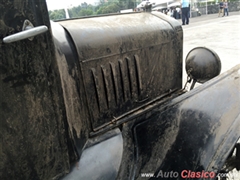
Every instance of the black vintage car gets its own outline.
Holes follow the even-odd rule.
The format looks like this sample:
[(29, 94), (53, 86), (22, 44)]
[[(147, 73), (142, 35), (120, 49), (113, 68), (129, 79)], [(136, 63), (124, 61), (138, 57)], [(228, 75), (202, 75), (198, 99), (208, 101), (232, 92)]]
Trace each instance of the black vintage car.
[[(240, 171), (240, 149), (238, 141), (240, 134), (240, 65), (220, 75), (221, 64), (218, 55), (207, 48), (201, 47), (191, 50), (186, 59), (186, 67), (189, 83), (193, 81), (190, 92), (182, 85), (183, 41), (183, 29), (177, 21), (158, 12), (138, 12), (97, 16), (50, 22), (46, 2), (42, 0), (2, 0), (0, 4), (0, 123), (1, 146), (0, 151), (0, 180), (42, 180), (55, 179), (72, 180), (155, 179), (215, 179), (220, 178), (233, 169)], [(194, 89), (195, 82), (204, 83)]]

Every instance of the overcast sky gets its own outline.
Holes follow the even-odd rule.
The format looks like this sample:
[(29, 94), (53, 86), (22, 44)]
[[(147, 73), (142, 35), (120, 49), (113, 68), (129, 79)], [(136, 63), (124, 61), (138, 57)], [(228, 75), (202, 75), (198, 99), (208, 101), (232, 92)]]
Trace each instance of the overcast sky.
[(94, 6), (94, 4), (99, 2), (99, 0), (45, 0), (47, 1), (47, 5), (49, 10), (60, 9), (67, 7), (82, 5), (80, 4), (85, 2), (88, 4), (93, 4)]

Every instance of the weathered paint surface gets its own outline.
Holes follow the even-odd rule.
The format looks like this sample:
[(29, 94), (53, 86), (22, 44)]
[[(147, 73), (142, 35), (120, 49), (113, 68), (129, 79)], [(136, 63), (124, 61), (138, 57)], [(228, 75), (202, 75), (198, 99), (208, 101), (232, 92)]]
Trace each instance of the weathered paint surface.
[(92, 18), (87, 18), (63, 21), (59, 22), (69, 34), (76, 49), (77, 61), (80, 65), (84, 87), (86, 92), (87, 104), (89, 111), (91, 124), (94, 132), (109, 125), (110, 123), (123, 114), (149, 102), (158, 97), (173, 90), (178, 90), (182, 88), (182, 50), (182, 29), (174, 19), (165, 19), (165, 16), (160, 13), (134, 13), (132, 14), (122, 14)]
[[(239, 135), (239, 90), (239, 67), (194, 90), (183, 95), (182, 84), (182, 29), (178, 22), (160, 13), (141, 13), (125, 14), (65, 21), (50, 24), (45, 3), (32, 0), (4, 0), (0, 7), (0, 111), (1, 119), (0, 136), (2, 140), (0, 152), (0, 179), (58, 179), (70, 171), (70, 162), (77, 162), (80, 155), (80, 164), (72, 164), (71, 168), (77, 171), (79, 166), (86, 168), (81, 162), (88, 162), (90, 168), (97, 168), (100, 172), (93, 175), (90, 170), (80, 174), (89, 179), (99, 177), (117, 177), (117, 179), (141, 179), (141, 172), (153, 172), (157, 175), (160, 170), (174, 170), (179, 172), (185, 168), (193, 170), (219, 170)], [(8, 44), (2, 42), (2, 37), (19, 32), (25, 19), (30, 20), (35, 26), (46, 25), (53, 30), (35, 37), (33, 41), (25, 40)], [(102, 133), (117, 128), (119, 138), (115, 139), (116, 147), (112, 147), (112, 142)], [(101, 147), (106, 145), (112, 154), (108, 162), (100, 156), (109, 154)], [(115, 162), (113, 168), (104, 168), (103, 164), (108, 164)], [(76, 178), (75, 174), (70, 172), (66, 179)], [(101, 157), (101, 162), (96, 157)]]
[[(137, 179), (141, 179), (141, 173), (154, 172), (156, 178), (160, 171), (167, 172), (175, 171), (180, 175), (183, 170), (190, 170), (194, 172), (203, 171), (213, 171), (216, 173), (220, 170), (236, 142), (240, 136), (240, 73), (239, 75), (240, 64), (233, 69), (201, 86), (174, 99), (164, 107), (160, 106), (159, 110), (155, 109), (153, 113), (148, 117), (146, 116), (142, 117), (144, 122), (139, 124), (134, 127), (134, 132), (136, 144), (136, 175)], [(176, 178), (171, 179), (184, 179), (180, 176)], [(161, 175), (157, 178), (161, 179)]]
[(42, 35), (36, 36), (32, 42), (28, 39), (8, 44), (2, 42), (2, 38), (21, 31), (24, 20), (27, 19), (31, 21), (34, 26), (46, 25), (50, 27), (47, 10), (45, 2), (28, 0), (24, 1), (14, 0), (2, 0), (0, 6), (0, 103), (0, 136), (1, 140), (0, 155), (0, 179), (32, 179), (37, 180), (50, 179), (61, 175), (69, 171), (69, 165), (68, 134), (65, 122), (66, 116), (63, 102), (61, 84), (54, 53), (54, 47), (50, 31)]

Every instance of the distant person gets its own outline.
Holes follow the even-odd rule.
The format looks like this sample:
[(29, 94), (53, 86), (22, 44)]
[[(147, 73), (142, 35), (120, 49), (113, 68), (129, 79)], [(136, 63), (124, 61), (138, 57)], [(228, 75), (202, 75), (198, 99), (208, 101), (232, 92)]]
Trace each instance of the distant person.
[(171, 17), (172, 15), (171, 9), (168, 9), (167, 15)]
[(189, 6), (188, 16), (190, 19), (190, 11), (191, 7), (190, 9), (190, 3)]
[(222, 14), (223, 16), (223, 9), (224, 7), (223, 0), (221, 0), (221, 2), (219, 4), (219, 12), (218, 17)]
[(176, 8), (177, 14), (176, 19), (180, 19), (181, 18), (180, 15), (181, 11), (180, 13), (181, 9), (178, 7)]
[(173, 9), (173, 16), (176, 20), (177, 18), (177, 11), (175, 6)]
[(165, 15), (169, 14), (168, 13), (168, 9), (165, 10)]
[(181, 0), (181, 6), (182, 20), (182, 25), (188, 24), (187, 25), (189, 24), (189, 10), (190, 12), (189, 4), (190, 6), (189, 0)]
[(227, 0), (225, 0), (225, 2), (223, 4), (224, 9), (224, 13), (223, 15), (224, 17), (226, 13), (228, 17), (229, 14), (228, 11), (228, 4)]

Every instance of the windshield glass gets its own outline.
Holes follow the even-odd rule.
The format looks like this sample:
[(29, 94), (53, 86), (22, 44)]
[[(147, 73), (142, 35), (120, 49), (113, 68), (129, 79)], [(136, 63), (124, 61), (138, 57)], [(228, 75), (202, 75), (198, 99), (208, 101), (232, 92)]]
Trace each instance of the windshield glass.
[[(102, 14), (117, 13), (123, 13), (137, 11), (137, 7), (138, 5), (142, 3), (142, 0), (57, 0), (59, 1), (53, 0), (46, 0), (48, 8), (50, 20), (60, 20), (83, 17), (88, 16), (97, 16)], [(138, 10), (141, 10), (140, 7)]]

